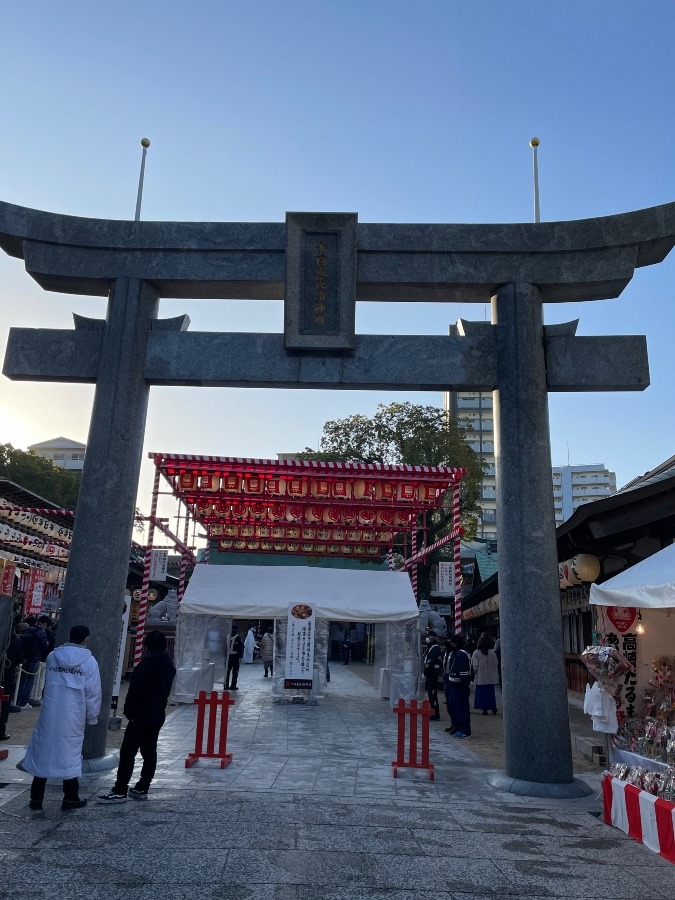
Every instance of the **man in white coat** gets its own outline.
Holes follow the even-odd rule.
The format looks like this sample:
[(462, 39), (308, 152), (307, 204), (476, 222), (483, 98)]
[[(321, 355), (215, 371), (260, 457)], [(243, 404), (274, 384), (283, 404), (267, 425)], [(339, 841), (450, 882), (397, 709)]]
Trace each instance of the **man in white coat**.
[(34, 776), (30, 793), (30, 810), (41, 810), (48, 778), (63, 778), (63, 800), (61, 809), (65, 811), (84, 807), (88, 801), (79, 799), (79, 780), (82, 770), (82, 748), (85, 724), (96, 725), (101, 705), (101, 684), (98, 664), (86, 646), (90, 632), (86, 625), (77, 625), (70, 629), (69, 642), (55, 649), (47, 656), (44, 693), (39, 719), (31, 737), (22, 767)]

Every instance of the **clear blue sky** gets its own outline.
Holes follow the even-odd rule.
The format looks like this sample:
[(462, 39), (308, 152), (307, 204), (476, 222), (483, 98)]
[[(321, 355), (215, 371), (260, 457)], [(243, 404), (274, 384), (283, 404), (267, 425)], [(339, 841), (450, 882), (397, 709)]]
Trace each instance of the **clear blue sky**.
[[(0, 144), (0, 198), (17, 204), (83, 216), (133, 218), (142, 135), (151, 138), (142, 218), (164, 220), (282, 221), (287, 210), (357, 211), (360, 221), (475, 222), (532, 221), (530, 136), (539, 135), (542, 220), (574, 219), (615, 213), (675, 201), (674, 10), (673, 0), (550, 2), (343, 0), (279, 0), (99, 3), (39, 0), (3, 6), (0, 45), (3, 126)], [(579, 334), (644, 333), (648, 338), (653, 385), (643, 394), (565, 394), (550, 396), (553, 462), (586, 463), (605, 462), (623, 483), (675, 452), (672, 378), (675, 253), (659, 266), (640, 270), (619, 300), (547, 307), (547, 322), (581, 317)], [(264, 456), (317, 444), (324, 419), (374, 411), (377, 402), (405, 399), (441, 404), (441, 395), (152, 388), (145, 450)], [(93, 394), (89, 386), (19, 384), (0, 379), (0, 439), (20, 447), (61, 434), (85, 442)], [(104, 316), (104, 300), (45, 294), (26, 274), (20, 262), (0, 254), (0, 349), (3, 353), (8, 325), (72, 327), (71, 312)], [(357, 328), (361, 332), (443, 334), (458, 317), (484, 318), (484, 306), (359, 304)], [(162, 316), (189, 312), (194, 330), (282, 331), (281, 303), (162, 301)], [(149, 465), (145, 463), (140, 502), (147, 504)]]

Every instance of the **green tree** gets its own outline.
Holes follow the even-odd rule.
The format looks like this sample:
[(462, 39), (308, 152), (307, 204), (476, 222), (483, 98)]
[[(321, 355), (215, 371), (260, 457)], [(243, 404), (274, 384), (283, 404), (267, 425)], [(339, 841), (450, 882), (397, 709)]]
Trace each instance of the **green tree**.
[[(373, 418), (359, 414), (325, 423), (318, 450), (307, 448), (300, 458), (350, 462), (465, 467), (468, 471), (462, 482), (461, 497), (461, 518), (466, 540), (475, 537), (480, 513), (478, 502), (484, 464), (467, 443), (465, 429), (440, 408), (406, 403), (379, 404)], [(427, 545), (432, 543), (451, 531), (453, 517), (451, 492), (446, 492), (441, 509), (422, 514), (418, 519), (418, 547), (422, 547), (425, 531)], [(449, 555), (440, 548), (418, 565), (418, 595), (421, 599), (430, 597), (432, 565)], [(397, 549), (403, 549), (401, 540)]]
[(9, 443), (0, 445), (0, 476), (7, 479), (53, 503), (55, 507), (75, 510), (80, 486), (80, 473), (58, 467), (50, 460), (40, 457), (35, 453), (16, 449)]

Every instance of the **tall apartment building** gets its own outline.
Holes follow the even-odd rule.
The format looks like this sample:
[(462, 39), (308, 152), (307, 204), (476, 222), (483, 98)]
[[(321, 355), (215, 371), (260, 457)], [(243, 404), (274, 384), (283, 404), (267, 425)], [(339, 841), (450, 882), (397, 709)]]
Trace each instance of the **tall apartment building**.
[(616, 475), (608, 470), (603, 464), (554, 466), (552, 470), (555, 514), (556, 526), (566, 521), (578, 507), (589, 502), (616, 492)]
[[(479, 503), (482, 511), (482, 520), (478, 527), (477, 538), (491, 542), (497, 542), (495, 460), (492, 392), (462, 391), (444, 393), (444, 406), (446, 413), (465, 426), (467, 443), (485, 463), (485, 468)], [(552, 467), (552, 477), (556, 526), (566, 521), (579, 506), (603, 496), (608, 496), (616, 491), (616, 476), (602, 464)]]
[(484, 462), (484, 472), (479, 503), (482, 513), (481, 521), (478, 526), (477, 537), (492, 542), (497, 540), (495, 467), (493, 411), (492, 392), (472, 391), (444, 392), (444, 408), (449, 417), (456, 419), (466, 429), (466, 442)]
[(62, 436), (28, 446), (28, 450), (34, 452), (39, 456), (50, 460), (56, 465), (71, 471), (81, 471), (83, 468), (86, 449), (86, 445)]

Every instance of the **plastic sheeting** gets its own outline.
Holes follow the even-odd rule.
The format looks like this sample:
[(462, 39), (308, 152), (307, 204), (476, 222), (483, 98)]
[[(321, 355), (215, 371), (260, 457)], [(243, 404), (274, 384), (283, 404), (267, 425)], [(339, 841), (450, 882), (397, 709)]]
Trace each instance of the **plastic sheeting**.
[(172, 691), (172, 698), (179, 702), (191, 702), (198, 694), (200, 690), (211, 690), (215, 681), (222, 681), (225, 670), (224, 659), (224, 650), (226, 639), (231, 631), (232, 618), (219, 617), (207, 615), (193, 615), (185, 616), (179, 613), (177, 620), (174, 659), (176, 674)]
[(304, 602), (313, 605), (317, 619), (351, 622), (390, 622), (418, 619), (418, 610), (408, 575), (401, 572), (336, 569), (302, 566), (243, 566), (197, 565), (192, 575), (181, 604), (181, 615), (218, 615), (255, 620), (285, 617), (290, 603)]
[(672, 544), (613, 577), (600, 585), (592, 584), (590, 591), (590, 604), (642, 608), (663, 608), (675, 606), (675, 544)]

